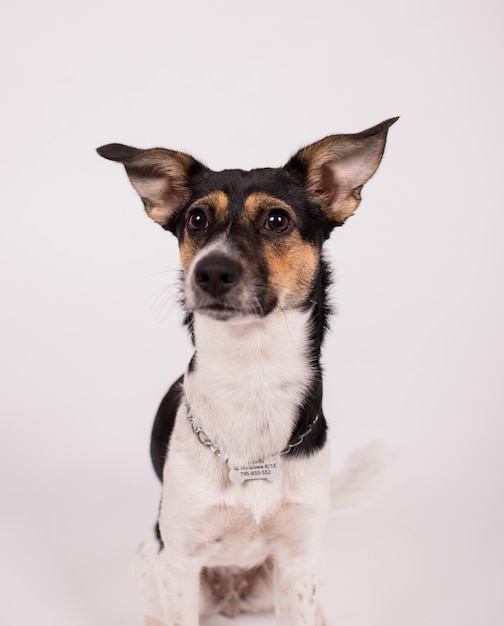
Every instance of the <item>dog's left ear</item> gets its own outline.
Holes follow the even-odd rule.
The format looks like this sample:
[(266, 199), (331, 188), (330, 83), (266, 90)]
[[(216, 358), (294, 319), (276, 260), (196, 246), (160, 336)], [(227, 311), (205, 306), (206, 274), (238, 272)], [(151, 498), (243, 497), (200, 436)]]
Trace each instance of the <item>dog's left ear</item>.
[(343, 224), (347, 218), (354, 213), (361, 199), (360, 193), (363, 186), (377, 170), (383, 154), (389, 127), (400, 118), (396, 117), (385, 121), (376, 126), (357, 134), (339, 135), (329, 136), (298, 151), (284, 167), (288, 170), (301, 173), (310, 199), (320, 206), (331, 227)]
[(188, 154), (161, 148), (143, 150), (120, 144), (108, 144), (97, 149), (98, 154), (107, 159), (122, 163), (125, 167), (131, 183), (141, 198), (147, 214), (156, 222), (166, 227), (171, 219), (186, 202), (190, 194), (189, 188), (191, 175), (205, 167)]

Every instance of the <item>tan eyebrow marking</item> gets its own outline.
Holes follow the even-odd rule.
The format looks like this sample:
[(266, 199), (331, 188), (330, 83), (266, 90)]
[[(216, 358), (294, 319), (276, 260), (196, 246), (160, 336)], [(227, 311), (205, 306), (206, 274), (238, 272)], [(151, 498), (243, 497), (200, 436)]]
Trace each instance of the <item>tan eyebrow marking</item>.
[[(210, 207), (213, 211), (213, 216), (216, 221), (221, 221), (225, 219), (229, 204), (229, 197), (222, 191), (214, 191), (195, 201), (188, 209), (188, 213), (193, 210), (199, 208), (204, 209)], [(197, 254), (199, 247), (195, 241), (190, 237), (186, 236), (180, 246), (179, 250), (181, 263), (183, 271), (187, 271), (193, 258)]]
[(290, 205), (280, 199), (263, 192), (253, 192), (247, 196), (244, 203), (243, 218), (247, 221), (253, 221), (258, 215), (259, 211), (270, 208), (279, 208), (285, 210), (292, 218), (296, 217)]
[(199, 207), (203, 208), (210, 207), (213, 209), (216, 221), (220, 221), (224, 219), (229, 206), (229, 199), (226, 193), (222, 191), (214, 191), (197, 200), (189, 207), (188, 211)]

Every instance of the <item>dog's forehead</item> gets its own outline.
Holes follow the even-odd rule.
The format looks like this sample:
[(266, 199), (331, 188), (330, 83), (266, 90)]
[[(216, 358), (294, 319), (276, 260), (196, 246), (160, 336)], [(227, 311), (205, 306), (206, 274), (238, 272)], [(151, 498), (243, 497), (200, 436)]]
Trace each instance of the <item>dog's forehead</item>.
[(260, 194), (281, 200), (294, 208), (303, 202), (304, 197), (303, 188), (288, 171), (282, 168), (260, 168), (250, 170), (230, 169), (219, 171), (207, 170), (196, 178), (191, 186), (193, 202), (205, 197), (220, 198), (226, 197), (227, 205), (227, 211), (230, 217), (234, 217), (242, 212), (248, 197), (254, 194)]

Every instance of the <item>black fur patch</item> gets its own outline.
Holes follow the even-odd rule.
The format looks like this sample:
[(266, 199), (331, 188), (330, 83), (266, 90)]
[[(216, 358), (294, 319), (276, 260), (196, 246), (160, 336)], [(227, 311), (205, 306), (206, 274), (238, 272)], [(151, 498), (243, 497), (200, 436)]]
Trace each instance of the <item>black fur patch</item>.
[[(297, 457), (308, 456), (324, 447), (327, 437), (327, 424), (322, 409), (322, 375), (319, 367), (312, 388), (303, 401), (298, 410), (298, 418), (292, 434), (289, 444), (294, 446), (288, 455)], [(294, 445), (309, 429), (318, 414), (318, 419), (312, 427), (310, 432), (305, 436), (299, 445)]]
[(197, 362), (197, 355), (195, 352), (192, 356), (188, 366), (188, 373), (190, 374), (194, 372), (196, 368)]
[(322, 381), (322, 369), (320, 363), (321, 348), (328, 326), (328, 319), (331, 312), (327, 291), (330, 283), (330, 269), (322, 257), (320, 264), (319, 272), (306, 306), (308, 308), (312, 307), (311, 319), (310, 352), (311, 365), (315, 371), (314, 379), (311, 388), (306, 395), (298, 410), (298, 418), (289, 444), (294, 444), (308, 429), (317, 415), (319, 416), (310, 433), (305, 437), (300, 445), (291, 449), (290, 456), (301, 456), (310, 455), (319, 450), (325, 445), (327, 437), (327, 423), (323, 414), (322, 407), (323, 386)]
[(164, 548), (164, 543), (161, 535), (159, 521), (157, 521), (155, 527), (155, 535), (157, 540), (159, 544), (159, 551), (163, 550)]
[(158, 409), (153, 425), (151, 436), (151, 443), (150, 450), (152, 463), (156, 474), (161, 481), (170, 438), (173, 428), (177, 411), (180, 405), (182, 394), (182, 385), (184, 377), (182, 375), (170, 388), (162, 400)]

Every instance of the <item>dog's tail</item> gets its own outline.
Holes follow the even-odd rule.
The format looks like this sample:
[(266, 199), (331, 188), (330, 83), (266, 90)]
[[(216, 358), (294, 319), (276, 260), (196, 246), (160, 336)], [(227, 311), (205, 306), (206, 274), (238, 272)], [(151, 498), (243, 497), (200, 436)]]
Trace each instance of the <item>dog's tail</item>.
[(332, 477), (330, 486), (331, 494), (331, 511), (336, 512), (360, 506), (369, 502), (377, 490), (385, 469), (387, 455), (385, 445), (378, 441), (372, 441), (354, 451), (349, 457), (342, 469)]

